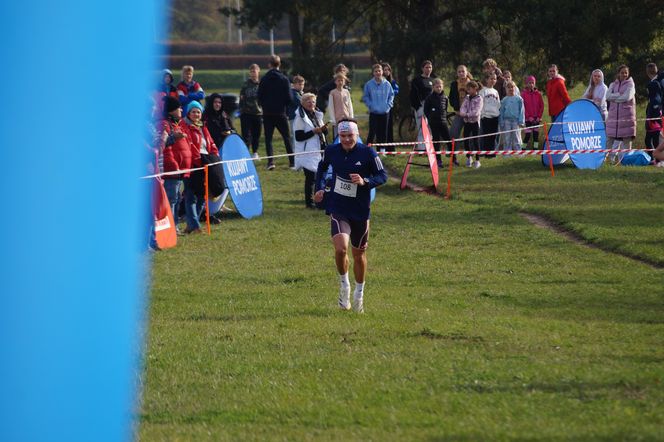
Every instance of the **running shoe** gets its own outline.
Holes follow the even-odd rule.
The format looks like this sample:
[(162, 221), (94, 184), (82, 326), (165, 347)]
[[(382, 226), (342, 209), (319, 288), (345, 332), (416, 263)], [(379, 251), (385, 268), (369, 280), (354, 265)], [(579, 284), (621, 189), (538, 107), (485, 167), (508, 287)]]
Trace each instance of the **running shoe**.
[(466, 163), (466, 167), (472, 167), (472, 163), (473, 163), (471, 158), (467, 158)]
[(339, 294), (338, 304), (340, 309), (347, 311), (351, 309), (350, 296), (350, 286), (340, 285)]
[(254, 154), (253, 152), (252, 158), (255, 160), (260, 161), (260, 160), (259, 156), (257, 152), (255, 152)]
[(268, 164), (267, 169), (268, 170), (273, 170), (275, 169), (275, 165), (273, 164)]
[(352, 307), (355, 312), (360, 313), (364, 313), (363, 304), (363, 298), (354, 298)]
[(481, 167), (481, 164), (479, 160), (477, 160), (473, 162), (473, 166), (476, 170), (477, 169)]

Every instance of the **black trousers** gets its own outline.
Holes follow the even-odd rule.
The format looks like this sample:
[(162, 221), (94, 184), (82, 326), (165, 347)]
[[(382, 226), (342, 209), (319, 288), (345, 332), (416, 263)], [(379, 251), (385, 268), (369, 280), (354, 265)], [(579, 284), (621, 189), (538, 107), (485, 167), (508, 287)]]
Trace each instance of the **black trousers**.
[(304, 171), (305, 179), (304, 187), (305, 205), (311, 208), (315, 207), (315, 204), (313, 200), (313, 196), (315, 188), (315, 181), (316, 173), (304, 168), (303, 171)]
[[(270, 157), (273, 155), (273, 148), (272, 141), (275, 127), (279, 132), (283, 139), (286, 150), (288, 154), (293, 154), (290, 137), (290, 129), (287, 117), (285, 115), (263, 115), (263, 122), (267, 155)], [(294, 158), (292, 155), (288, 157), (290, 166), (294, 167)], [(270, 158), (268, 160), (268, 166), (274, 163), (274, 159)]]
[[(446, 123), (432, 119), (429, 124), (431, 131), (432, 141), (448, 141), (451, 139), (449, 129)], [(449, 143), (439, 143), (434, 145), (434, 149), (437, 151), (446, 150), (450, 150), (451, 146)], [(438, 153), (437, 158), (439, 165), (442, 161), (442, 157)]]
[(394, 120), (393, 110), (392, 108), (388, 114), (387, 129), (387, 142), (392, 143), (390, 142), (394, 142), (393, 126)]
[(246, 144), (251, 147), (252, 153), (256, 153), (258, 150), (261, 131), (262, 119), (260, 115), (242, 114), (240, 116), (242, 138), (244, 139)]
[[(387, 132), (388, 114), (378, 114), (370, 113), (369, 118), (369, 132), (366, 140), (367, 144), (375, 142), (374, 140), (378, 143), (383, 143), (387, 142)], [(390, 151), (395, 149), (391, 147), (389, 148), (385, 148), (385, 150)]]
[[(660, 132), (658, 131), (656, 132), (646, 132), (645, 141), (645, 145), (647, 149), (653, 149), (657, 148), (659, 144)], [(650, 152), (651, 157), (652, 156), (652, 152)]]
[(481, 130), (482, 134), (493, 134), (495, 135), (483, 136), (481, 144), (481, 150), (491, 151), (495, 150), (496, 146), (496, 136), (495, 134), (498, 130), (499, 117), (494, 117), (490, 118), (481, 118)]
[[(479, 135), (480, 126), (479, 122), (464, 122), (464, 128), (463, 137), (470, 137)], [(464, 141), (465, 150), (479, 150), (479, 145), (478, 138), (474, 138), (472, 139)], [(479, 155), (475, 155), (476, 160), (479, 160)], [(467, 155), (468, 158), (472, 157), (472, 155), (468, 154)]]

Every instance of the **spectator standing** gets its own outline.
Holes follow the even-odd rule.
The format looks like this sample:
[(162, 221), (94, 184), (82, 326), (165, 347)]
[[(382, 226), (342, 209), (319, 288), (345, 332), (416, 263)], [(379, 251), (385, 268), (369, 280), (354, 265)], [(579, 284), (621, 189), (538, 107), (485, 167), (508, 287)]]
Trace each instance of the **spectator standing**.
[(205, 101), (206, 103), (203, 115), (203, 121), (209, 132), (216, 146), (220, 148), (228, 135), (235, 132), (235, 129), (229, 116), (223, 109), (223, 103), (222, 96), (216, 92), (207, 97)]
[[(618, 69), (616, 80), (609, 85), (606, 97), (609, 107), (608, 115), (606, 123), (607, 145), (609, 148), (618, 149), (622, 148), (632, 149), (632, 142), (636, 135), (635, 89), (634, 80), (630, 77), (629, 68), (625, 65), (621, 65)], [(613, 154), (611, 159), (616, 160), (623, 155)]]
[[(193, 167), (199, 167), (203, 166), (201, 154), (220, 154), (207, 128), (204, 124), (202, 119), (203, 109), (202, 105), (197, 101), (191, 101), (187, 108), (187, 115), (184, 121), (185, 125), (184, 127), (191, 151), (191, 161)], [(192, 177), (184, 178), (185, 211), (186, 215), (187, 227), (184, 233), (201, 233), (199, 218), (202, 212), (204, 203), (204, 199), (196, 194)]]
[(565, 78), (559, 74), (557, 65), (551, 64), (548, 70), (548, 80), (546, 86), (546, 90), (548, 105), (548, 111), (552, 121), (571, 101), (565, 85)]
[(539, 148), (538, 142), (539, 140), (539, 129), (538, 127), (541, 123), (541, 119), (543, 114), (544, 104), (542, 95), (536, 86), (536, 78), (530, 75), (525, 78), (525, 86), (521, 96), (524, 102), (525, 124), (525, 137), (524, 142), (528, 149)]
[(498, 92), (501, 100), (506, 95), (505, 86), (504, 88), (505, 81), (502, 70), (498, 66), (496, 61), (492, 58), (488, 58), (482, 62), (482, 67), (483, 73), (486, 74), (494, 73), (496, 76), (496, 83), (494, 87)]
[[(459, 111), (459, 115), (463, 118), (464, 124), (464, 137), (473, 137), (464, 141), (465, 150), (479, 150), (479, 145), (478, 138), (480, 127), (480, 118), (483, 106), (483, 102), (482, 97), (478, 94), (479, 88), (479, 84), (471, 80), (466, 84), (466, 95)], [(466, 166), (469, 167), (479, 168), (481, 165), (479, 159), (479, 154), (475, 154), (475, 160), (473, 163), (471, 154), (467, 154)]]
[[(427, 119), (431, 132), (432, 140), (438, 142), (450, 140), (450, 136), (447, 121), (448, 99), (444, 92), (444, 85), (442, 79), (437, 78), (433, 80), (433, 88), (432, 92), (425, 100), (423, 104), (423, 112)], [(436, 151), (441, 151), (447, 147), (444, 143), (440, 143), (435, 146)], [(438, 153), (437, 158), (438, 167), (443, 167), (442, 156)]]
[(322, 158), (320, 151), (324, 149), (327, 145), (326, 136), (328, 130), (324, 122), (324, 117), (323, 113), (316, 109), (316, 96), (311, 93), (307, 93), (302, 96), (301, 104), (297, 110), (293, 124), (294, 134), (294, 152), (299, 155), (295, 155), (295, 167), (304, 171), (305, 179), (304, 190), (305, 206), (312, 209), (316, 208), (313, 198), (315, 187), (315, 178), (318, 164)]
[(503, 80), (503, 94), (501, 98), (507, 95), (506, 86), (507, 83), (511, 81), (514, 83), (515, 91), (515, 95), (520, 96), (521, 96), (520, 90), (518, 86), (514, 80), (513, 80), (511, 72), (508, 70), (504, 70), (503, 72), (502, 70)]
[(252, 64), (249, 68), (249, 77), (243, 85), (240, 91), (240, 119), (242, 136), (246, 143), (251, 146), (253, 158), (258, 158), (258, 151), (262, 122), (262, 109), (258, 101), (258, 94), (260, 67), (256, 64)]
[[(174, 172), (180, 170), (186, 170), (191, 168), (191, 151), (182, 119), (182, 109), (178, 98), (166, 95), (163, 99), (163, 119), (160, 126), (161, 138), (161, 144), (160, 149), (163, 153), (163, 172)], [(178, 205), (181, 199), (183, 180), (189, 178), (190, 172), (184, 172), (180, 174), (170, 174), (164, 176), (164, 187), (168, 198), (177, 232), (181, 233), (177, 227), (179, 210)]]
[(180, 102), (183, 108), (186, 109), (190, 102), (195, 101), (200, 102), (205, 98), (205, 94), (200, 84), (193, 80), (194, 74), (194, 67), (186, 64), (182, 69), (182, 80), (177, 84), (177, 89)]
[[(343, 64), (337, 64), (333, 70), (333, 78), (321, 86), (320, 87), (317, 92), (317, 108), (321, 110), (327, 109), (329, 96), (329, 93), (336, 88), (335, 77), (337, 74), (341, 73), (348, 78), (349, 72), (347, 67)], [(350, 90), (348, 83), (345, 87)]]
[[(648, 103), (646, 111), (646, 119), (645, 126), (646, 130), (645, 143), (646, 148), (651, 149), (657, 148), (659, 144), (659, 135), (662, 128), (662, 107), (664, 91), (662, 83), (658, 79), (657, 67), (655, 63), (649, 63), (646, 67), (646, 73), (650, 80), (647, 86), (648, 96)], [(648, 120), (654, 118), (656, 120)]]
[(466, 96), (466, 85), (472, 80), (472, 76), (465, 65), (459, 65), (456, 70), (457, 78), (451, 83), (449, 97), (449, 101), (456, 113), (456, 115), (452, 123), (451, 132), (450, 134), (452, 138), (459, 138), (464, 124), (464, 120), (459, 114), (460, 108)]
[(506, 91), (507, 95), (501, 100), (499, 127), (501, 132), (506, 131), (508, 132), (501, 134), (501, 144), (504, 150), (520, 150), (522, 146), (520, 130), (519, 129), (525, 125), (525, 113), (523, 99), (515, 94), (515, 85), (511, 82), (506, 83)]
[[(377, 143), (385, 143), (387, 140), (387, 125), (388, 113), (393, 106), (394, 94), (391, 84), (383, 77), (382, 65), (378, 64), (374, 64), (372, 68), (373, 78), (365, 84), (362, 100), (369, 110), (369, 133), (367, 137), (367, 144), (373, 143), (375, 138)], [(381, 147), (381, 151), (386, 150)]]
[(350, 92), (346, 87), (348, 80), (342, 72), (335, 74), (335, 80), (336, 88), (329, 93), (328, 107), (327, 110), (329, 120), (333, 125), (333, 138), (336, 138), (337, 134), (337, 122), (346, 119), (354, 119), (354, 111)]
[[(390, 64), (384, 62), (382, 63), (383, 71), (383, 75), (386, 80), (390, 83), (393, 89), (395, 99), (399, 92), (399, 87), (396, 81), (393, 77), (392, 69)], [(387, 140), (387, 142), (394, 142), (393, 127), (394, 118), (393, 111), (393, 107), (388, 114)], [(352, 118), (352, 116), (348, 118)]]
[(279, 131), (283, 139), (286, 150), (289, 155), (288, 157), (290, 168), (294, 171), (294, 159), (292, 155), (292, 151), (289, 126), (286, 114), (286, 108), (292, 101), (289, 79), (280, 71), (281, 60), (279, 56), (274, 55), (270, 57), (269, 64), (270, 69), (260, 81), (258, 89), (258, 100), (262, 107), (263, 113), (263, 123), (264, 127), (266, 148), (268, 159), (267, 169), (272, 171), (275, 167), (273, 156), (273, 136), (275, 128)]
[(423, 113), (423, 102), (431, 93), (433, 89), (433, 79), (432, 74), (433, 68), (432, 61), (426, 60), (421, 63), (421, 74), (413, 79), (410, 86), (410, 102), (414, 112), (417, 126), (419, 130)]
[[(480, 124), (480, 131), (482, 135), (487, 134), (481, 138), (481, 149), (487, 151), (493, 151), (496, 147), (496, 132), (498, 132), (498, 127), (500, 111), (500, 96), (498, 92), (494, 87), (496, 83), (497, 79), (495, 72), (484, 73), (484, 86), (478, 93), (482, 97), (483, 103)], [(496, 154), (488, 154), (493, 157)]]
[(168, 96), (178, 99), (178, 92), (174, 84), (174, 78), (171, 71), (168, 69), (164, 69), (162, 72), (162, 77), (161, 82), (158, 86), (157, 90), (154, 96), (154, 102), (156, 103), (157, 117), (163, 113), (163, 106), (164, 102), (163, 97)]
[(292, 129), (295, 116), (297, 110), (300, 106), (301, 100), (303, 94), (303, 90), (305, 85), (305, 78), (299, 75), (295, 75), (292, 80), (291, 93), (291, 102), (287, 108), (287, 113), (290, 125), (291, 131), (291, 136), (293, 133), (293, 129)]
[(604, 82), (604, 74), (599, 68), (592, 71), (590, 78), (589, 84), (583, 95), (583, 98), (591, 100), (599, 109), (603, 119), (605, 121), (608, 114), (606, 98), (606, 94), (608, 89)]

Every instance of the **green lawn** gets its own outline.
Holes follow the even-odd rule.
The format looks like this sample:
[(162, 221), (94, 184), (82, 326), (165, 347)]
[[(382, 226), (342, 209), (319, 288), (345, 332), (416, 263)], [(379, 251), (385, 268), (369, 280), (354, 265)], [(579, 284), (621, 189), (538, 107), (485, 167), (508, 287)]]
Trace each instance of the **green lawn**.
[[(664, 271), (616, 254), (576, 244), (550, 231), (530, 224), (519, 213), (542, 214), (604, 248), (646, 257), (664, 265), (664, 176), (662, 169), (603, 166), (598, 172), (561, 167), (553, 179), (537, 158), (485, 160), (481, 169), (455, 168), (452, 200), (399, 189), (393, 180), (380, 189), (374, 202), (364, 316), (336, 309), (337, 286), (327, 217), (303, 208), (303, 174), (289, 171), (283, 158), (274, 172), (266, 172), (259, 162), (265, 204), (264, 215), (256, 219), (227, 218), (208, 235), (182, 237), (177, 248), (155, 254), (142, 403), (137, 418), (139, 440), (610, 440), (664, 440)], [(404, 157), (385, 160), (396, 175), (403, 167)], [(414, 183), (428, 184), (424, 169), (411, 172)]]

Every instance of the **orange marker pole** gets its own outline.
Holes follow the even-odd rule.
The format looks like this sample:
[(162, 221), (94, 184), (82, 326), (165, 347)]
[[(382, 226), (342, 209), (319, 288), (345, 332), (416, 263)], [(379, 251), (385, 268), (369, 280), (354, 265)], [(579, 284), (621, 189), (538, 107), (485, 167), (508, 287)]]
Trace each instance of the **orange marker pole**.
[(451, 153), (448, 172), (447, 182), (447, 186), (445, 198), (449, 200), (451, 197), (451, 181), (453, 168), (455, 147), (455, 141), (453, 137), (451, 144)]
[(205, 202), (206, 216), (207, 232), (209, 236), (211, 233), (210, 221), (209, 204), (208, 180), (208, 165), (204, 165), (205, 187)]
[[(543, 122), (543, 126), (545, 133), (545, 143), (546, 149), (550, 151), (551, 149), (550, 150), (549, 134), (546, 121)], [(555, 175), (554, 168), (552, 160), (552, 155), (548, 152), (548, 157), (550, 166), (551, 176), (554, 177)]]

